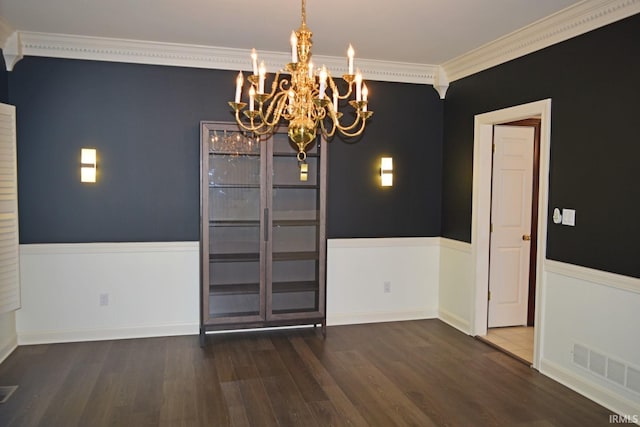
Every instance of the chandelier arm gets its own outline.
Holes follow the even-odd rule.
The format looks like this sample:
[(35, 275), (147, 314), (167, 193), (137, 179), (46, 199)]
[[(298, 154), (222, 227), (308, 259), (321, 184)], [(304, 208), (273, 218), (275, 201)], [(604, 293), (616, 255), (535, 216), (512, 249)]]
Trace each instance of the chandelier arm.
[[(291, 86), (291, 85), (290, 81), (286, 79), (282, 79), (279, 83), (279, 91), (282, 92), (287, 92)], [(288, 86), (289, 88), (286, 87)]]
[(235, 116), (237, 124), (243, 129), (247, 131), (253, 132), (260, 135), (264, 135), (270, 132), (271, 128), (264, 126), (264, 123), (260, 123), (259, 125), (255, 125), (253, 119), (250, 119), (250, 125), (243, 122), (240, 116), (239, 112), (241, 111), (237, 110)]
[(344, 99), (348, 99), (351, 95), (353, 91), (353, 88), (354, 84), (352, 83), (348, 84), (347, 91), (345, 94), (341, 95), (339, 91), (335, 82), (331, 76), (328, 77), (330, 87), (333, 93), (336, 93), (338, 98), (339, 99), (343, 100)]
[(280, 117), (282, 114), (283, 106), (286, 99), (286, 92), (278, 92), (270, 101), (267, 110), (266, 114), (263, 114), (262, 108), (260, 112), (260, 117), (263, 122), (268, 126), (273, 128), (279, 123)]
[[(253, 134), (260, 135), (260, 136), (269, 134), (273, 131), (271, 129), (261, 126), (247, 127), (244, 123), (240, 123), (239, 125), (241, 129), (246, 130), (244, 131), (255, 133)], [(263, 129), (260, 128), (265, 128)]]
[(269, 95), (268, 98), (270, 98), (275, 94), (278, 87), (279, 78), (280, 74), (280, 71), (278, 70), (275, 75), (274, 80), (272, 83), (271, 88), (271, 92), (267, 95)]
[(323, 132), (327, 139), (328, 139), (334, 136), (337, 126), (336, 128), (336, 123), (334, 118), (330, 116), (331, 124), (332, 124), (331, 129), (329, 132), (327, 132), (324, 119), (321, 123), (320, 121)]
[[(341, 129), (339, 128), (341, 134), (347, 137), (355, 137), (361, 135), (365, 128), (366, 124), (366, 120), (362, 120), (360, 126), (360, 128), (355, 132), (348, 132), (347, 130)], [(354, 125), (359, 122), (357, 120), (354, 124)]]
[(272, 132), (272, 129), (264, 126), (264, 125), (255, 126), (255, 125), (251, 126), (247, 126), (245, 123), (241, 122), (237, 124), (244, 130), (250, 132), (252, 132), (258, 135), (264, 135), (268, 134)]
[[(326, 116), (327, 118), (327, 109), (320, 107), (316, 107), (314, 110), (314, 116), (316, 117), (316, 121), (318, 121), (323, 120)], [(327, 105), (331, 105), (330, 103)], [(331, 108), (333, 107), (329, 107), (327, 108)]]
[[(336, 118), (336, 126), (342, 133), (350, 131), (358, 126), (362, 118), (360, 114), (356, 112), (356, 117), (353, 122), (349, 125), (342, 125), (339, 120), (339, 119)], [(364, 120), (361, 121), (364, 123)]]
[(272, 102), (273, 106), (275, 103), (275, 110), (272, 122), (273, 126), (277, 126), (280, 122), (281, 118), (286, 110), (286, 104), (288, 96), (286, 92), (279, 92), (276, 96)]

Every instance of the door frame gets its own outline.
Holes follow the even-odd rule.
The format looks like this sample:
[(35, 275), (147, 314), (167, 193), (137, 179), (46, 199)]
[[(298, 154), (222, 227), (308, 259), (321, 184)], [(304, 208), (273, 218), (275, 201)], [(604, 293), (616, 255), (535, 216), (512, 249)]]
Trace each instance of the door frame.
[(542, 350), (540, 338), (544, 327), (542, 322), (544, 307), (542, 303), (544, 259), (546, 258), (546, 244), (548, 213), (549, 171), (551, 116), (551, 99), (546, 99), (476, 115), (474, 121), (473, 191), (472, 206), (471, 250), (472, 262), (472, 275), (474, 294), (471, 310), (472, 335), (486, 335), (487, 331), (490, 227), (493, 127), (492, 126), (529, 118), (541, 118), (540, 138), (540, 165), (538, 183), (538, 205), (536, 287), (534, 350), (533, 368), (538, 368)]

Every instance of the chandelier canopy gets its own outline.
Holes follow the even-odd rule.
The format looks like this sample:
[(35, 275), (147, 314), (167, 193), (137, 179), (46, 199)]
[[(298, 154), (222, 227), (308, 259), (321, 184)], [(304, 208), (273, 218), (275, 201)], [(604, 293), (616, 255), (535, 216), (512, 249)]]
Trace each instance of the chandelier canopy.
[[(344, 136), (353, 137), (360, 135), (364, 131), (367, 119), (374, 113), (367, 109), (368, 99), (368, 90), (362, 79), (361, 71), (353, 69), (354, 51), (350, 44), (348, 51), (348, 73), (342, 76), (347, 85), (346, 93), (341, 94), (329, 71), (324, 65), (319, 69), (315, 69), (311, 61), (312, 33), (306, 25), (306, 1), (302, 0), (302, 22), (298, 30), (291, 33), (291, 62), (286, 65), (283, 71), (290, 74), (289, 78), (280, 78), (281, 70), (276, 73), (269, 92), (265, 92), (266, 69), (262, 61), (258, 67), (257, 53), (254, 48), (251, 55), (253, 72), (247, 79), (250, 85), (248, 110), (247, 104), (240, 101), (245, 77), (240, 70), (236, 82), (235, 101), (229, 103), (235, 114), (236, 121), (241, 128), (259, 135), (267, 135), (273, 133), (282, 120), (288, 122), (288, 135), (298, 149), (298, 160), (302, 162), (306, 159), (306, 147), (315, 140), (318, 129), (325, 138), (331, 138), (337, 130)], [(349, 99), (354, 91), (355, 85), (355, 97), (348, 104), (354, 109), (355, 117), (350, 124), (341, 124), (343, 113), (338, 111), (339, 101)]]

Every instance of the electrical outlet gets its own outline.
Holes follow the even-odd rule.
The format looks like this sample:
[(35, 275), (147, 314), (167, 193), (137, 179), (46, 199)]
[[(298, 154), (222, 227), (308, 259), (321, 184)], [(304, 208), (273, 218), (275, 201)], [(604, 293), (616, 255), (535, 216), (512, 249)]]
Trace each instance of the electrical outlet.
[(108, 306), (109, 304), (109, 294), (107, 293), (101, 293), (99, 297), (99, 305), (102, 306)]
[(391, 282), (389, 281), (385, 281), (384, 284), (384, 293), (390, 293), (391, 291)]

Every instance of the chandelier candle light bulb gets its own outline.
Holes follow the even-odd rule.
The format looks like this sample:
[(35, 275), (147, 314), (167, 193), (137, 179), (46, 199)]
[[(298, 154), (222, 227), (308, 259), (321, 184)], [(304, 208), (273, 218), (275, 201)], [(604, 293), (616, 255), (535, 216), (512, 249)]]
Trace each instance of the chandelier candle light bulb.
[(366, 84), (363, 84), (362, 89), (362, 100), (364, 103), (363, 108), (362, 106), (362, 111), (367, 111), (368, 92), (368, 88), (367, 88)]
[[(298, 30), (292, 32), (290, 37), (292, 62), (285, 65), (284, 70), (276, 72), (269, 89), (265, 91), (266, 69), (263, 61), (258, 65), (257, 52), (253, 48), (251, 52), (251, 62), (253, 73), (247, 79), (250, 85), (249, 94), (249, 109), (240, 114), (247, 106), (241, 99), (244, 74), (239, 73), (236, 82), (235, 102), (228, 102), (235, 114), (236, 122), (241, 129), (253, 133), (256, 138), (265, 135), (271, 135), (281, 123), (286, 122), (288, 127), (288, 135), (298, 149), (298, 162), (304, 162), (306, 158), (306, 149), (316, 138), (318, 132), (327, 140), (333, 137), (337, 131), (348, 138), (359, 136), (363, 133), (367, 121), (373, 114), (367, 107), (368, 89), (364, 86), (362, 75), (358, 69), (354, 76), (354, 49), (350, 44), (347, 52), (348, 66), (348, 74), (341, 76), (347, 85), (346, 92), (341, 94), (329, 71), (325, 66), (316, 72), (311, 61), (312, 33), (306, 25), (306, 0), (301, 0), (302, 8), (302, 21)], [(346, 100), (348, 105), (354, 109), (355, 117), (351, 123), (344, 124), (339, 121), (347, 116), (338, 110), (340, 100)], [(290, 75), (280, 78), (280, 73), (286, 73)], [(355, 100), (351, 99), (355, 86)]]
[(362, 100), (362, 90), (361, 92), (362, 84), (362, 76), (359, 69), (358, 71), (357, 69), (356, 78), (355, 76), (356, 86), (356, 101), (358, 101), (358, 102)]
[(256, 49), (254, 48), (253, 48), (251, 53), (252, 65), (253, 71), (253, 75), (258, 75), (257, 55)]
[(298, 62), (297, 49), (297, 37), (295, 31), (292, 31), (290, 39), (291, 45), (292, 59), (291, 63), (296, 63)]
[(249, 95), (250, 98), (249, 103), (249, 109), (250, 111), (254, 111), (254, 105), (255, 93), (255, 89), (253, 86), (250, 88)]
[(319, 99), (323, 99), (325, 96), (326, 85), (327, 77), (327, 71), (325, 66), (323, 64), (323, 66), (320, 72), (320, 78)]
[(348, 58), (348, 74), (353, 76), (354, 53), (355, 54), (354, 50), (351, 44), (350, 44), (347, 52)]
[(242, 71), (240, 71), (237, 77), (236, 82), (236, 87), (235, 102), (238, 103), (240, 102), (242, 88), (244, 79)]
[(256, 93), (263, 94), (264, 94), (264, 87), (266, 75), (266, 68), (264, 62), (265, 61), (261, 61), (259, 69), (259, 85), (258, 92)]

